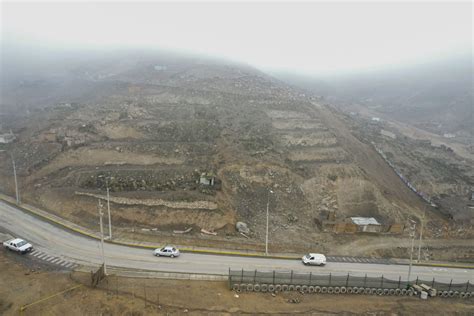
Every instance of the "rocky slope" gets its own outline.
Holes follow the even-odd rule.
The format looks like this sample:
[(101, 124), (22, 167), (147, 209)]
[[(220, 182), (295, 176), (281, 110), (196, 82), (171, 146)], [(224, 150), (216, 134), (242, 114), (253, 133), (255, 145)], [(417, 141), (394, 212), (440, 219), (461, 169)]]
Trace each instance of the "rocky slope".
[[(60, 77), (69, 79), (67, 86), (43, 75), (44, 88), (12, 82), (4, 91), (2, 125), (5, 130), (12, 129), (18, 138), (16, 142), (3, 146), (0, 155), (2, 191), (13, 193), (10, 153), (14, 155), (18, 168), (23, 199), (90, 227), (96, 227), (98, 198), (104, 198), (107, 185), (110, 189), (114, 223), (124, 234), (139, 231), (170, 237), (174, 232), (191, 228), (190, 239), (208, 238), (235, 243), (234, 247), (262, 243), (265, 230), (265, 212), (268, 202), (271, 213), (270, 228), (272, 247), (287, 251), (296, 240), (304, 248), (310, 248), (317, 244), (326, 249), (334, 236), (320, 231), (314, 220), (332, 211), (339, 221), (351, 216), (373, 216), (385, 224), (398, 223), (405, 224), (409, 216), (419, 220), (423, 211), (433, 212), (432, 220), (439, 226), (445, 220), (405, 186), (369, 143), (363, 143), (352, 134), (339, 114), (302, 92), (247, 66), (200, 58), (163, 56), (159, 55), (118, 55), (106, 62), (99, 60), (63, 66)], [(245, 237), (235, 232), (236, 221), (246, 222), (251, 232)], [(214, 185), (200, 184), (202, 173), (210, 179), (214, 177)], [(211, 237), (199, 235), (201, 229), (219, 234)], [(18, 105), (28, 110), (17, 112)]]

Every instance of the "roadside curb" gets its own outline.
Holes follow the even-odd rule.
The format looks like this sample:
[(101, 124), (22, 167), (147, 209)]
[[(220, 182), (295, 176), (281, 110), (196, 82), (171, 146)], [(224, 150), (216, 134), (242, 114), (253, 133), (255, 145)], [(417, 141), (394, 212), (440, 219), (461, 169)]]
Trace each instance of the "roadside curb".
[[(49, 222), (73, 232), (96, 240), (100, 240), (99, 236), (80, 228), (80, 226), (74, 224), (74, 226), (69, 225), (60, 220), (58, 216), (51, 214), (45, 214), (46, 212), (42, 211), (40, 212), (33, 209), (36, 208), (26, 204), (17, 205), (14, 199), (0, 193), (0, 200), (11, 206), (22, 210)], [(227, 251), (204, 249), (193, 249), (184, 247), (180, 248), (181, 252), (216, 255), (221, 255), (245, 257), (250, 257), (274, 259), (295, 260), (299, 260), (301, 256), (268, 255), (256, 253), (247, 253), (235, 251)], [(413, 266), (420, 266), (449, 268), (474, 269), (474, 265), (451, 264), (447, 263), (412, 263)], [(158, 245), (148, 245), (115, 240), (104, 240), (106, 243), (120, 245), (130, 247), (148, 249), (156, 249)], [(403, 265), (409, 265), (409, 263), (395, 259), (391, 259), (394, 264)]]

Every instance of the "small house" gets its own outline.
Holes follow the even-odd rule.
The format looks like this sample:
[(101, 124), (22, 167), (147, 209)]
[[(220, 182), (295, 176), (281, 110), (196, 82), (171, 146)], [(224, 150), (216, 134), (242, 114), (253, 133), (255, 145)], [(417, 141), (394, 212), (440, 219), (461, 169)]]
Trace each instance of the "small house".
[(215, 182), (215, 176), (214, 174), (209, 172), (210, 173), (202, 173), (200, 177), (199, 183), (203, 185), (214, 186)]
[(377, 233), (382, 231), (382, 226), (375, 218), (371, 217), (351, 217), (351, 222), (357, 226), (357, 231), (360, 232), (370, 232)]
[(14, 134), (10, 131), (10, 133), (0, 134), (0, 143), (6, 144), (9, 143), (13, 142), (16, 138)]

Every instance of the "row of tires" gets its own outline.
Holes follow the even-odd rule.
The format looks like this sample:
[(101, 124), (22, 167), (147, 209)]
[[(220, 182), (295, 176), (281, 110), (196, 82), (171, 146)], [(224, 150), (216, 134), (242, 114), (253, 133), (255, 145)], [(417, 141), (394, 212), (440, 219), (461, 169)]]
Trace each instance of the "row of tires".
[[(306, 293), (337, 294), (354, 294), (377, 295), (412, 296), (416, 293), (413, 289), (391, 289), (355, 287), (310, 286), (304, 285), (256, 284), (233, 284), (232, 290), (240, 292), (281, 292), (294, 291)], [(438, 292), (438, 296), (445, 297), (459, 297), (463, 298), (474, 297), (474, 292), (443, 291)]]
[(474, 297), (474, 292), (453, 291), (439, 291), (438, 293), (437, 291), (437, 296), (442, 297), (452, 297), (467, 298)]

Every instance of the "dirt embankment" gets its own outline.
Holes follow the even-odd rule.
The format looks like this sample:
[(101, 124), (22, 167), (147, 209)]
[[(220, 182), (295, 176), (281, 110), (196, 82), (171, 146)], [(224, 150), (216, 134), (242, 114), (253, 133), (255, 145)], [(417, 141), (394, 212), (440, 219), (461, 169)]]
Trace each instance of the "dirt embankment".
[(405, 185), (395, 173), (370, 145), (365, 144), (358, 140), (335, 114), (325, 107), (321, 107), (316, 110), (319, 115), (322, 116), (327, 125), (330, 126), (344, 149), (348, 152), (360, 168), (362, 168), (373, 183), (379, 185), (382, 192), (386, 195), (390, 195), (401, 203), (409, 206), (413, 212), (419, 213), (423, 210), (427, 209), (427, 205), (417, 196), (405, 186)]
[[(214, 210), (218, 208), (217, 204), (213, 202), (209, 201), (198, 201), (188, 202), (178, 201), (180, 202), (167, 201), (160, 199), (136, 199), (132, 198), (116, 197), (110, 196), (110, 202), (121, 205), (133, 205), (156, 206), (164, 206), (169, 208), (186, 209), (203, 209)], [(107, 200), (107, 195), (102, 195), (84, 192), (75, 192), (76, 195), (80, 195), (98, 198), (98, 199)]]

